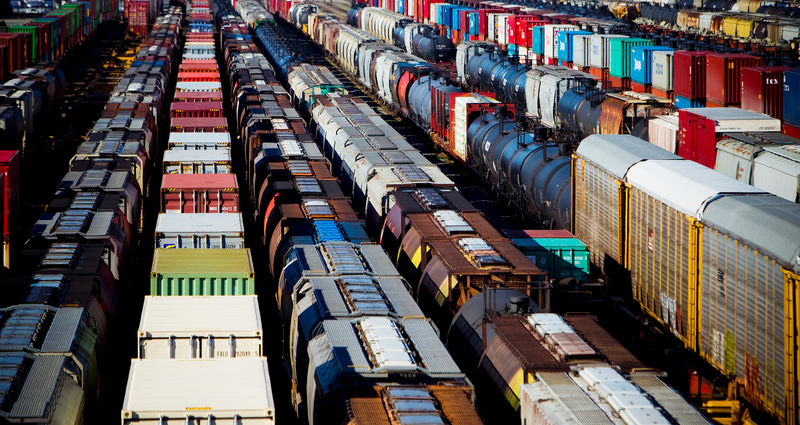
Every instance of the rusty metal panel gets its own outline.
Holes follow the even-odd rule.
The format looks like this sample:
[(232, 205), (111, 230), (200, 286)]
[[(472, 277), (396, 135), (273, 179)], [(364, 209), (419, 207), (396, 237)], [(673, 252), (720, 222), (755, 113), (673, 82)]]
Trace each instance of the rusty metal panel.
[(479, 417), (475, 409), (470, 400), (466, 387), (451, 387), (442, 386), (438, 387), (429, 387), (430, 391), (440, 404), (442, 412), (451, 425), (478, 425), (483, 423)]
[(693, 226), (693, 219), (669, 207), (634, 187), (628, 190), (628, 241), (629, 257), (627, 262), (631, 275), (633, 295), (646, 311), (652, 315), (688, 346), (694, 343), (690, 341), (689, 319), (694, 313), (689, 310), (695, 303), (690, 301), (690, 275)]
[(623, 100), (609, 96), (601, 105), (600, 134), (620, 134), (620, 130), (624, 115), (624, 111), (628, 103)]

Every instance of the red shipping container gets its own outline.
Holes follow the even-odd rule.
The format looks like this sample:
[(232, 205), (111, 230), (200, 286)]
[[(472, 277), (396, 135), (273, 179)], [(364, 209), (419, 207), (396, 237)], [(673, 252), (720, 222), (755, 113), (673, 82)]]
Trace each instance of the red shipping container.
[(227, 121), (226, 117), (211, 117), (207, 118), (171, 118), (171, 132), (228, 132)]
[(222, 117), (222, 102), (218, 101), (210, 101), (208, 102), (173, 102), (170, 107), (170, 117), (177, 117), (186, 118), (191, 117)]
[(651, 91), (651, 87), (653, 87), (649, 84), (643, 84), (632, 81), (631, 82), (631, 90), (638, 93), (650, 93)]
[(790, 124), (786, 123), (783, 123), (782, 128), (782, 133), (788, 135), (788, 136), (800, 139), (800, 127), (794, 126)]
[(178, 72), (178, 81), (185, 82), (220, 82), (220, 76), (219, 72)]
[(165, 174), (162, 181), (161, 192), (161, 212), (182, 213), (234, 213), (239, 211), (238, 207), (239, 196), (238, 185), (235, 174)]
[(676, 51), (673, 55), (673, 88), (675, 95), (693, 100), (706, 98), (706, 56), (712, 52), (702, 51)]
[(17, 69), (22, 68), (25, 64), (25, 48), (27, 44), (22, 45), (25, 40), (24, 34), (12, 33), (0, 33), (0, 45), (6, 46), (7, 57), (5, 57), (4, 68), (7, 75)]
[[(741, 104), (741, 69), (745, 67), (762, 65), (763, 59), (755, 56), (744, 54), (727, 54), (711, 53), (706, 56), (706, 99), (726, 106), (737, 105)], [(673, 75), (680, 76), (681, 74), (673, 71)]]
[(724, 133), (739, 132), (754, 132), (781, 131), (780, 121), (765, 115), (737, 108), (688, 108), (679, 110), (678, 154), (682, 157), (699, 163), (710, 168), (714, 168), (716, 157), (716, 144), (722, 137)]
[(0, 176), (2, 176), (2, 198), (0, 202), (3, 212), (2, 216), (3, 246), (3, 263), (5, 267), (9, 267), (10, 259), (10, 254), (9, 245), (12, 226), (16, 225), (15, 220), (18, 213), (19, 203), (19, 190), (20, 158), (19, 151), (15, 150), (4, 150), (0, 152)]
[(742, 68), (741, 79), (741, 107), (743, 109), (766, 114), (779, 119), (783, 118), (783, 73), (791, 68), (779, 66), (771, 67), (746, 67)]

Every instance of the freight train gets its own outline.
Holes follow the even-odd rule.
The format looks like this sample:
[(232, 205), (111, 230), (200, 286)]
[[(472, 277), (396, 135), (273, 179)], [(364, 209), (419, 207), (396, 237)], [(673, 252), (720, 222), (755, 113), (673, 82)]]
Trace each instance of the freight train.
[[(360, 98), (347, 95), (342, 82), (326, 68), (302, 63), (299, 57), (275, 57), (275, 53), (290, 52), (292, 47), (280, 39), (272, 23), (249, 21), (272, 63), (285, 64), (275, 73), (286, 77), (294, 104), (313, 122), (318, 144), (295, 141), (293, 145), (262, 143), (260, 157), (273, 156), (257, 196), (263, 220), (271, 267), (277, 280), (278, 300), (285, 321), (290, 323), (287, 339), (291, 374), (299, 374), (315, 358), (305, 358), (303, 353), (334, 337), (337, 342), (350, 332), (346, 325), (344, 331), (325, 322), (325, 317), (334, 316), (351, 319), (368, 313), (408, 318), (424, 311), (443, 329), (447, 329), (459, 308), (475, 309), (485, 291), (512, 292), (533, 305), (546, 306), (546, 297), (533, 302), (523, 293), (508, 289), (513, 286), (529, 294), (542, 275), (530, 261), (446, 180), (442, 179), (427, 161)], [(508, 390), (510, 374), (494, 374), (495, 381), (487, 380), (484, 395)], [(372, 234), (379, 230), (381, 244), (390, 257), (366, 241), (365, 228)], [(455, 348), (453, 352), (463, 367), (475, 370), (474, 359)], [(357, 248), (334, 247), (331, 242), (316, 247), (309, 243), (332, 239), (356, 244)], [(262, 6), (249, 0), (236, 4), (238, 10), (263, 10)], [(420, 341), (421, 334), (407, 328), (412, 324), (407, 318), (403, 322), (412, 341)], [(513, 408), (510, 417), (494, 406), (491, 410), (493, 419), (514, 417)], [(322, 385), (320, 377), (308, 388), (306, 398)], [(508, 401), (515, 397), (519, 406), (519, 389), (512, 389)], [(429, 380), (443, 371), (424, 370)], [(353, 207), (367, 218), (366, 223), (358, 220)], [(330, 169), (339, 177), (343, 187), (336, 185)], [(351, 193), (352, 207), (342, 196)], [(531, 339), (534, 329), (522, 327)], [(519, 318), (529, 317), (528, 311), (519, 311)], [(397, 269), (411, 285), (407, 289)], [(414, 303), (408, 292), (417, 296), (419, 304)], [(614, 340), (608, 346), (622, 350)], [(347, 345), (347, 352), (361, 352)], [(324, 218), (337, 224), (319, 223)], [(470, 333), (470, 342), (480, 345)], [(552, 354), (541, 352), (558, 363)], [(703, 419), (694, 409), (694, 417)]]
[[(120, 286), (126, 284), (126, 269), (134, 255), (132, 248), (138, 238), (143, 196), (147, 186), (146, 172), (154, 160), (154, 151), (149, 148), (152, 132), (162, 120), (163, 99), (152, 95), (156, 85), (165, 85), (174, 71), (170, 65), (177, 52), (182, 11), (175, 7), (163, 13), (154, 24), (154, 31), (142, 44), (133, 63), (115, 88), (103, 112), (104, 116), (90, 132), (70, 162), (70, 168), (58, 186), (53, 199), (35, 225), (12, 274), (4, 279), (4, 302), (13, 304), (1, 309), (0, 340), (3, 375), (1, 418), (4, 422), (15, 423), (28, 422), (80, 424), (97, 420), (99, 390), (109, 384), (108, 339), (115, 325)], [(16, 188), (19, 172), (18, 153), (5, 154), (5, 199), (17, 199), (10, 187)], [(131, 96), (131, 85), (144, 76), (152, 82), (149, 95), (139, 92), (135, 110), (119, 108), (120, 97)], [(31, 70), (26, 94), (30, 95), (48, 84), (43, 75)]]
[(218, 60), (213, 20), (209, 3), (204, 0), (193, 0), (186, 5), (188, 26), (181, 55), (169, 61), (176, 80), (174, 98), (166, 80), (158, 90), (163, 101), (161, 112), (169, 121), (169, 134), (152, 146), (168, 146), (162, 157), (160, 209), (155, 230), (155, 248), (150, 276), (149, 293), (145, 298), (137, 335), (137, 356), (131, 362), (121, 417), (124, 424), (204, 420), (216, 422), (275, 424), (275, 405), (267, 360), (264, 354), (264, 333), (258, 299), (255, 294), (255, 277), (251, 250), (245, 246), (244, 222), (239, 207), (236, 174), (232, 174), (231, 139), (224, 110), (221, 76), (228, 62)]
[[(261, 31), (273, 25), (263, 7), (254, 2), (236, 2), (236, 11), (229, 5), (218, 1), (215, 10), (232, 93), (232, 110), (239, 111), (237, 123), (245, 162), (249, 164), (248, 183), (259, 224), (283, 322), (284, 356), (291, 381), (291, 399), (298, 416), (310, 423), (381, 423), (426, 422), (482, 424), (472, 404), (472, 386), (447, 352), (430, 320), (422, 312), (407, 290), (407, 285), (385, 252), (366, 235), (366, 223), (357, 216), (354, 205), (364, 212), (373, 201), (352, 202), (329, 169), (329, 164), (297, 110), (289, 93), (277, 81), (274, 70), (260, 53), (250, 36), (246, 19), (262, 42), (268, 41)], [(403, 140), (360, 99), (343, 96), (329, 99), (347, 103), (352, 117), (372, 117), (362, 124), (397, 144)], [(385, 181), (374, 190), (385, 190), (394, 172), (411, 172), (413, 166), (374, 169), (375, 181)], [(370, 193), (366, 198), (382, 199)], [(369, 139), (362, 134), (361, 145)]]
[[(418, 110), (428, 115), (431, 128), (444, 121), (451, 136), (443, 148), (472, 165), (492, 178), (499, 188), (508, 188), (521, 205), (541, 206), (537, 211), (550, 218), (555, 226), (570, 228), (591, 248), (593, 264), (615, 278), (620, 270), (630, 273), (633, 296), (650, 316), (655, 318), (688, 348), (698, 353), (731, 380), (747, 401), (785, 423), (795, 423), (797, 383), (794, 377), (794, 337), (783, 341), (783, 329), (794, 329), (797, 324), (785, 322), (783, 313), (759, 322), (746, 315), (757, 306), (742, 311), (728, 301), (725, 288), (715, 293), (712, 287), (726, 288), (741, 277), (742, 269), (751, 269), (745, 252), (758, 252), (760, 260), (772, 266), (758, 266), (765, 274), (752, 277), (747, 299), (756, 300), (761, 286), (783, 288), (792, 293), (782, 299), (794, 299), (797, 275), (797, 261), (789, 252), (797, 253), (797, 240), (768, 241), (748, 232), (751, 228), (765, 235), (777, 229), (795, 228), (800, 221), (796, 204), (787, 203), (756, 188), (728, 180), (706, 168), (659, 149), (651, 152), (636, 139), (611, 139), (608, 146), (586, 155), (592, 146), (602, 146), (605, 139), (586, 138), (572, 158), (563, 144), (549, 142), (546, 134), (518, 129), (514, 105), (498, 105), (498, 101), (479, 94), (461, 94), (478, 104), (472, 111), (468, 101), (458, 102), (460, 89), (431, 75), (425, 80), (427, 62), (396, 53), (396, 47), (384, 44), (370, 34), (350, 28), (330, 16), (310, 14), (305, 25), (310, 36), (350, 75), (390, 105), (401, 106), (416, 85), (429, 83), (433, 88), (421, 91)], [(693, 208), (685, 204), (691, 195), (667, 200), (655, 181), (648, 180), (633, 184), (623, 165), (613, 183), (601, 185), (609, 192), (584, 194), (582, 187), (600, 176), (586, 177), (586, 157), (614, 151), (619, 159), (639, 150), (653, 156), (649, 166), (665, 160), (694, 177), (681, 187), (708, 181), (709, 191)], [(630, 132), (638, 126), (644, 131), (650, 109), (656, 114), (670, 110), (670, 104), (656, 96), (626, 92), (616, 95), (600, 92), (594, 104), (592, 84), (576, 83), (572, 91), (582, 95), (583, 101), (570, 101), (576, 111), (585, 106), (601, 115), (614, 115), (615, 130), (610, 133)], [(766, 205), (775, 205), (775, 213), (759, 222), (770, 225), (742, 224), (742, 228), (724, 217), (711, 219), (703, 210), (728, 203), (749, 211), (748, 215), (768, 214)], [(537, 89), (541, 100), (544, 80), (557, 81), (545, 91), (567, 91), (571, 71), (564, 68), (533, 68), (539, 75)], [(690, 227), (662, 233), (668, 222), (649, 222), (658, 218), (637, 208), (652, 204), (664, 209), (672, 224)], [(739, 248), (727, 261), (717, 260), (718, 250), (704, 244), (716, 244), (721, 234)], [(749, 337), (727, 324), (732, 320), (763, 325)], [(557, 57), (555, 28), (545, 26), (544, 43), (552, 48), (551, 58)], [(608, 37), (607, 51), (624, 50), (631, 40)], [(770, 119), (762, 115), (744, 117), (740, 109), (720, 109), (721, 113), (741, 117), (743, 121)], [(759, 359), (760, 351), (753, 346), (786, 354), (782, 362), (767, 357)], [(681, 172), (665, 167), (663, 182), (678, 182)], [(780, 311), (782, 291), (766, 302), (770, 311)], [(539, 100), (539, 120), (552, 119), (553, 127), (560, 127), (553, 112), (548, 119)], [(664, 280), (687, 282), (674, 292)], [(619, 113), (630, 103), (634, 112), (644, 103), (643, 112)], [(593, 205), (591, 218), (583, 217), (581, 210)], [(668, 262), (666, 257), (675, 253), (685, 260)], [(328, 34), (349, 34), (333, 43)], [(548, 102), (548, 113), (565, 108)], [(773, 382), (785, 382), (781, 391), (773, 391)], [(507, 72), (513, 76), (516, 65), (506, 63)], [(710, 263), (715, 265), (717, 281), (709, 273)], [(609, 208), (618, 214), (601, 214), (598, 209)], [(575, 132), (578, 138), (598, 131)], [(632, 197), (642, 195), (642, 201), (635, 205)], [(414, 101), (406, 102), (409, 111), (414, 110)], [(446, 119), (448, 111), (454, 111), (452, 122)], [(455, 134), (463, 135), (461, 148)], [(702, 113), (691, 108), (681, 113)], [(727, 317), (728, 322), (717, 321), (716, 317)], [(613, 151), (614, 144), (627, 147)], [(580, 75), (582, 81), (591, 81), (590, 77)], [(632, 118), (623, 129), (624, 118)], [(570, 120), (562, 112), (560, 120)], [(565, 97), (550, 95), (564, 102)], [(640, 192), (628, 188), (632, 183)], [(630, 57), (625, 62), (631, 70)], [(765, 367), (779, 363), (779, 368)], [(495, 71), (498, 61), (490, 69)]]
[(58, 8), (25, 23), (0, 26), (0, 81), (4, 81), (0, 89), (0, 140), (5, 149), (24, 149), (36, 134), (44, 114), (62, 103), (66, 85), (65, 76), (58, 63), (76, 47), (88, 40), (102, 23), (115, 19), (117, 15), (117, 1), (105, 0), (68, 2)]

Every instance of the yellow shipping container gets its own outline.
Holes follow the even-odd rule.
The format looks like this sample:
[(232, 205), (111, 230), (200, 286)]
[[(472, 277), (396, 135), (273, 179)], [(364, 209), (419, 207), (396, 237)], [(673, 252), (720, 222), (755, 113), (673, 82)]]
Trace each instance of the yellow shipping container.
[(723, 33), (730, 36), (735, 37), (737, 34), (738, 23), (738, 19), (733, 17), (725, 17), (723, 20), (722, 29)]
[(751, 20), (745, 19), (739, 19), (737, 22), (737, 28), (736, 33), (737, 37), (744, 38), (748, 38), (752, 32), (755, 24), (755, 22)]

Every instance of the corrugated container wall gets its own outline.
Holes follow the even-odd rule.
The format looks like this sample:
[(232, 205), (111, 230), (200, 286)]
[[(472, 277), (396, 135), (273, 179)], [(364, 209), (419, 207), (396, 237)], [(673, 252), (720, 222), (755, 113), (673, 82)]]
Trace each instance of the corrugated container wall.
[(795, 126), (800, 126), (800, 69), (795, 69), (797, 70), (784, 72), (783, 79), (783, 119), (788, 123)]
[(764, 62), (762, 58), (745, 54), (727, 54), (713, 53), (706, 56), (706, 95), (707, 101), (712, 101), (719, 106), (734, 106), (741, 104), (741, 71), (743, 67), (754, 66), (760, 65)]
[(249, 249), (156, 249), (151, 274), (151, 295), (253, 295), (255, 291), (253, 266), (251, 254)]
[(709, 52), (701, 51), (675, 51), (673, 58), (673, 74), (680, 77), (673, 79), (673, 89), (676, 95), (690, 100), (703, 99), (706, 97), (706, 57)]

